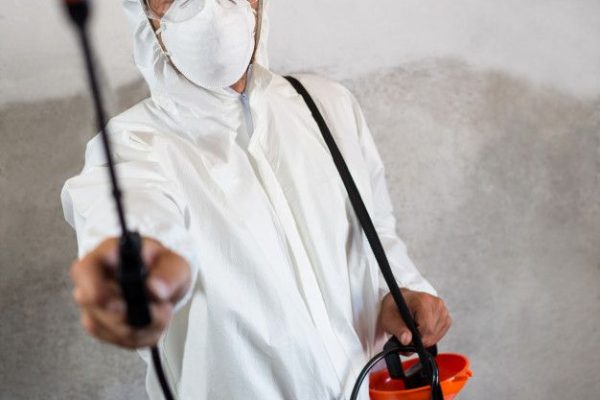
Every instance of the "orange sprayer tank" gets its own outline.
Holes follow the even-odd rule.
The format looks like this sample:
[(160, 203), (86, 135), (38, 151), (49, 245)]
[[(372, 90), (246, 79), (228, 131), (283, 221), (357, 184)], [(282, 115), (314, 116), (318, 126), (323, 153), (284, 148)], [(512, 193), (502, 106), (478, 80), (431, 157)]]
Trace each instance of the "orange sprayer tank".
[[(413, 389), (405, 389), (403, 381), (390, 378), (387, 369), (371, 373), (369, 381), (369, 391), (371, 400), (430, 400), (431, 396), (431, 391), (430, 387), (426, 386)], [(472, 375), (468, 358), (460, 354), (448, 353), (442, 353), (435, 357), (439, 370), (439, 377), (441, 386), (444, 396), (444, 400), (452, 400), (464, 386), (468, 380)], [(419, 359), (412, 359), (403, 362), (403, 366), (405, 370), (411, 367)]]

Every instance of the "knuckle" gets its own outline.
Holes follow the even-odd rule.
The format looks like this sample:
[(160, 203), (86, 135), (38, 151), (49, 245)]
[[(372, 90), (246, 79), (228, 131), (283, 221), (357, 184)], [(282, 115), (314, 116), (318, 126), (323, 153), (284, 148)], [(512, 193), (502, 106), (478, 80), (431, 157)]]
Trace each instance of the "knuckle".
[(69, 274), (72, 281), (75, 282), (77, 279), (77, 275), (81, 267), (81, 262), (80, 260), (76, 260), (72, 262), (70, 267)]
[(441, 311), (441, 314), (444, 319), (448, 319), (450, 316), (448, 309), (444, 306)]
[(127, 348), (131, 350), (135, 350), (138, 348), (143, 347), (141, 340), (131, 340), (127, 342)]
[(100, 243), (96, 249), (99, 251), (102, 251), (110, 248), (116, 245), (117, 241), (117, 239), (111, 237), (104, 240)]
[(90, 303), (88, 302), (83, 290), (78, 288), (73, 291), (72, 296), (74, 300), (74, 301), (79, 308), (84, 308), (90, 306)]
[(383, 300), (383, 303), (386, 308), (388, 308), (391, 306), (395, 306), (395, 303), (393, 298), (391, 295), (391, 293), (387, 293), (389, 294), (386, 294)]
[(443, 309), (446, 314), (449, 314), (449, 311), (447, 306), (445, 302), (446, 301), (440, 300), (440, 305), (441, 309)]
[(432, 335), (434, 332), (434, 328), (433, 324), (428, 324), (422, 327), (422, 334), (427, 337), (428, 336)]
[(122, 347), (125, 348), (130, 349), (134, 349), (136, 348), (136, 344), (135, 339), (130, 336), (122, 336), (117, 339), (117, 344)]
[(77, 304), (81, 304), (81, 300), (80, 289), (76, 288), (72, 290), (72, 297)]
[(167, 325), (167, 323), (164, 319), (160, 318), (162, 319), (157, 319), (156, 323), (154, 327), (156, 329), (161, 331), (165, 329)]
[(155, 330), (143, 329), (141, 330), (135, 330), (128, 336), (126, 341), (130, 349), (135, 349), (152, 345), (156, 343), (154, 338), (160, 335), (160, 333), (157, 333)]
[(119, 336), (125, 339), (129, 339), (134, 338), (136, 334), (136, 330), (130, 326), (128, 325), (124, 325), (124, 326), (119, 332)]
[(428, 294), (424, 294), (419, 297), (419, 307), (430, 309), (435, 307), (435, 297), (432, 296)]
[(97, 325), (91, 318), (84, 314), (81, 319), (81, 324), (84, 329), (91, 335), (96, 336), (97, 334)]
[(152, 329), (163, 331), (168, 326), (169, 320), (168, 316), (167, 316), (162, 315), (157, 318), (155, 318), (155, 322), (152, 326)]
[(133, 350), (137, 348), (134, 341), (130, 339), (126, 338), (121, 338), (115, 343), (121, 347), (128, 349)]
[(157, 311), (157, 318), (156, 318), (161, 324), (166, 325), (169, 321), (171, 317), (172, 311), (172, 305), (170, 304), (163, 304)]
[(90, 290), (86, 292), (86, 293), (82, 295), (82, 304), (91, 305), (97, 305), (101, 303), (101, 295), (99, 290), (95, 289), (94, 290)]

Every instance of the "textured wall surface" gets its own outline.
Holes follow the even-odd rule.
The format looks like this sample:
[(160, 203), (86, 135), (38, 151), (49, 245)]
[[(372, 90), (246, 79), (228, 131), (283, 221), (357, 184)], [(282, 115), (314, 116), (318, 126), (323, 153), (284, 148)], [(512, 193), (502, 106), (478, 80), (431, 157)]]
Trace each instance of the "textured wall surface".
[[(471, 357), (475, 375), (461, 398), (465, 400), (496, 399), (593, 399), (600, 390), (596, 372), (600, 367), (600, 245), (600, 100), (584, 101), (492, 71), (475, 70), (458, 61), (446, 59), (421, 62), (345, 81), (362, 105), (385, 162), (399, 225), (398, 229), (417, 264), (448, 301), (456, 322), (441, 349), (466, 353)], [(118, 350), (89, 339), (79, 327), (77, 313), (71, 300), (68, 267), (75, 254), (75, 237), (62, 218), (58, 194), (63, 181), (81, 167), (86, 132), (92, 131), (89, 101), (82, 96), (35, 104), (15, 104), (0, 111), (0, 257), (3, 277), (0, 281), (0, 358), (0, 400), (75, 399), (143, 399), (143, 364), (136, 354)], [(142, 83), (123, 88), (118, 95), (120, 109), (146, 95)]]
[(414, 65), (349, 82), (364, 107), (386, 165), (401, 236), (405, 238), (414, 260), (448, 301), (456, 323), (442, 349), (470, 354), (475, 375), (462, 399), (596, 399), (600, 384), (595, 370), (600, 366), (600, 173), (600, 99), (586, 103), (549, 89), (539, 88), (497, 72), (471, 70), (460, 63), (447, 60)]
[[(457, 57), (479, 67), (498, 68), (539, 83), (551, 84), (580, 95), (593, 96), (600, 92), (600, 0), (379, 0), (375, 1), (353, 0), (271, 0), (271, 31), (270, 40), (271, 62), (275, 70), (317, 70), (341, 79), (430, 57)], [(57, 1), (39, 0), (2, 0), (0, 12), (0, 105), (9, 101), (29, 101), (77, 94), (83, 87), (83, 83), (72, 76), (79, 74), (80, 62), (75, 40)], [(91, 31), (107, 75), (105, 82), (115, 88), (132, 81), (139, 74), (131, 62), (131, 47), (126, 20), (120, 8), (121, 0), (94, 1), (94, 18)]]
[[(315, 70), (341, 79), (357, 95), (384, 159), (401, 235), (407, 243), (412, 258), (448, 302), (456, 323), (441, 346), (442, 350), (463, 352), (472, 358), (474, 374), (460, 400), (504, 399), (529, 400), (596, 399), (600, 388), (600, 257), (600, 3), (596, 0), (483, 2), (479, 0), (382, 0), (370, 9), (365, 2), (334, 0), (326, 3), (309, 0), (302, 2), (273, 1), (272, 61), (276, 70)], [(77, 311), (71, 299), (68, 268), (76, 253), (75, 236), (63, 219), (58, 193), (65, 179), (81, 170), (84, 146), (94, 131), (89, 98), (81, 92), (83, 82), (75, 44), (54, 2), (9, 0), (10, 6), (0, 9), (0, 308), (0, 400), (109, 399), (144, 399), (144, 365), (137, 355), (101, 344), (87, 337), (79, 326)], [(97, 23), (93, 30), (107, 75), (106, 84), (113, 87), (113, 114), (147, 95), (131, 63), (127, 30), (117, 2), (97, 2)]]

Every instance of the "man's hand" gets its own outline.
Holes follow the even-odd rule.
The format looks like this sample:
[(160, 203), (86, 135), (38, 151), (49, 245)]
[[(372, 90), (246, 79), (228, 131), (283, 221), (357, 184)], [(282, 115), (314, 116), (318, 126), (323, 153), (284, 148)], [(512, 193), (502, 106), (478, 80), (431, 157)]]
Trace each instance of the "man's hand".
[[(439, 298), (423, 292), (412, 291), (408, 289), (401, 289), (402, 293), (411, 312), (416, 322), (418, 329), (421, 334), (423, 341), (425, 347), (430, 347), (437, 343), (446, 333), (451, 325), (452, 321), (444, 302)], [(412, 341), (412, 335), (405, 324), (395, 303), (390, 293), (383, 298), (378, 321), (379, 328), (386, 332), (395, 336), (403, 345), (409, 345)]]
[(105, 241), (83, 258), (74, 262), (71, 268), (71, 276), (75, 286), (73, 296), (81, 311), (81, 323), (90, 334), (101, 340), (123, 347), (131, 349), (150, 346), (156, 344), (171, 318), (173, 305), (185, 295), (191, 283), (191, 272), (188, 263), (181, 257), (163, 246), (157, 240), (142, 238), (142, 257), (148, 269), (147, 287), (149, 296), (152, 321), (150, 325), (142, 329), (134, 329), (127, 324), (125, 303), (121, 293), (117, 275), (118, 257), (118, 239), (113, 238)]

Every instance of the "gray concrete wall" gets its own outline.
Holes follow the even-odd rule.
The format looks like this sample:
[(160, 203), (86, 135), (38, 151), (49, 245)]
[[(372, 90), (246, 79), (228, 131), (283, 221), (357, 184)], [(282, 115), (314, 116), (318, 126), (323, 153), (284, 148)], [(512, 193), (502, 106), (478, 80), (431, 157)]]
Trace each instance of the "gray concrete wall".
[[(594, 36), (597, 1), (553, 2), (545, 8), (536, 0), (527, 0), (518, 14), (521, 22), (543, 15), (552, 17), (536, 24), (548, 37), (529, 36), (525, 44), (500, 41), (501, 33), (491, 28), (497, 20), (461, 20), (468, 38), (484, 35), (471, 50), (445, 55), (435, 49), (435, 35), (415, 45), (415, 55), (350, 70), (342, 50), (320, 65), (311, 53), (298, 68), (326, 72), (341, 78), (359, 99), (384, 159), (398, 219), (398, 232), (407, 242), (412, 258), (448, 301), (456, 323), (441, 348), (470, 355), (475, 375), (460, 399), (596, 399), (600, 389), (600, 281), (600, 87), (594, 87), (595, 48), (600, 49), (600, 35)], [(101, 344), (87, 337), (78, 326), (78, 315), (70, 297), (68, 269), (75, 254), (75, 237), (62, 218), (58, 194), (63, 181), (81, 168), (84, 145), (93, 132), (90, 103), (77, 87), (67, 88), (81, 76), (77, 67), (62, 76), (60, 65), (47, 76), (20, 75), (7, 67), (6, 52), (1, 52), (2, 88), (14, 87), (31, 96), (13, 96), (9, 90), (0, 91), (0, 305), (0, 400), (76, 399), (144, 399), (143, 380), (144, 367), (137, 355)], [(144, 85), (134, 75), (114, 78), (114, 113), (146, 96)], [(409, 18), (440, 13), (437, 36), (450, 29), (442, 15), (456, 16), (458, 11), (447, 6), (418, 8), (413, 1), (404, 3)], [(506, 23), (511, 13), (502, 6), (459, 0), (464, 9), (474, 15), (496, 15)], [(294, 53), (286, 53), (278, 37), (272, 47), (275, 69), (288, 70), (294, 66)], [(519, 68), (513, 57), (522, 51), (525, 60), (567, 60), (549, 74), (530, 61)], [(30, 59), (21, 54), (22, 72), (47, 59), (50, 66), (57, 54), (49, 52)], [(373, 20), (364, 44), (348, 41), (349, 54), (380, 35)], [(483, 46), (498, 62), (477, 58), (476, 46)], [(449, 49), (468, 42), (460, 38), (442, 43)], [(108, 58), (106, 70), (119, 70), (120, 61)], [(273, 11), (283, 19), (289, 12), (279, 3)], [(301, 37), (290, 33), (289, 42), (302, 47)], [(347, 9), (340, 8), (339, 28), (344, 26)], [(282, 19), (274, 20), (274, 32), (283, 32)], [(336, 10), (323, 6), (323, 21)], [(0, 27), (8, 29), (7, 17), (0, 13)], [(555, 59), (546, 42), (558, 44)], [(330, 28), (317, 28), (318, 35), (325, 35)], [(569, 75), (557, 70), (571, 67)], [(46, 92), (41, 82), (54, 89)], [(24, 9), (28, 3), (14, 2)], [(497, 47), (483, 45), (498, 42)], [(70, 58), (72, 53), (58, 54)]]

